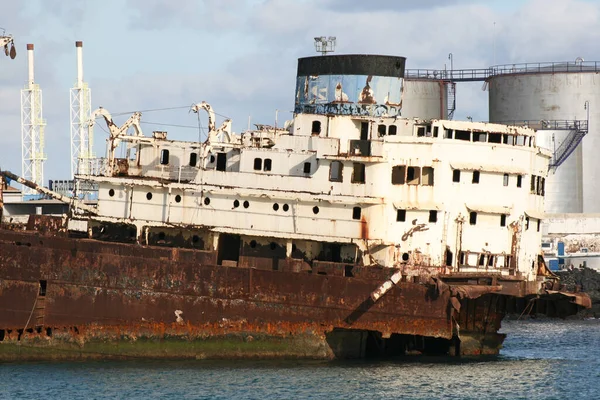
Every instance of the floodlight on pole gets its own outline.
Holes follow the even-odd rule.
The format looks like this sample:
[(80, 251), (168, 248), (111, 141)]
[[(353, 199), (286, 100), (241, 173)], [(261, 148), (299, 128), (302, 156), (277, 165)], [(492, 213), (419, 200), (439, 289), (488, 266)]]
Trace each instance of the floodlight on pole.
[(336, 37), (334, 36), (325, 37), (324, 35), (319, 37), (315, 37), (314, 40), (315, 50), (325, 56), (327, 53), (335, 51), (336, 41)]

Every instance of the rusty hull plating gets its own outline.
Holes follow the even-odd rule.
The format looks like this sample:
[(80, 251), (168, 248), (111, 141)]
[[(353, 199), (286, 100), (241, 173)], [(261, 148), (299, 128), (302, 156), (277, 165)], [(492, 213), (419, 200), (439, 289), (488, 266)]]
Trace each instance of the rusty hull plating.
[[(448, 284), (437, 278), (425, 283), (398, 281), (378, 302), (371, 298), (371, 293), (396, 272), (390, 268), (354, 267), (351, 271), (342, 263), (321, 263), (320, 272), (298, 271), (290, 260), (282, 260), (276, 269), (247, 268), (243, 263), (235, 267), (216, 265), (217, 253), (190, 249), (147, 246), (70, 238), (64, 233), (1, 230), (0, 239), (0, 265), (4, 266), (0, 283), (2, 313), (0, 335), (0, 359), (63, 359), (125, 357), (219, 358), (268, 357), (332, 358), (423, 353), (468, 355), (497, 354), (504, 337), (497, 332), (505, 312), (519, 312), (531, 306), (523, 282), (506, 282), (490, 277), (480, 277), (477, 284)], [(580, 307), (565, 295), (548, 295), (547, 312), (554, 315), (568, 315)], [(48, 226), (55, 228), (61, 219), (32, 217), (29, 225), (42, 231)]]

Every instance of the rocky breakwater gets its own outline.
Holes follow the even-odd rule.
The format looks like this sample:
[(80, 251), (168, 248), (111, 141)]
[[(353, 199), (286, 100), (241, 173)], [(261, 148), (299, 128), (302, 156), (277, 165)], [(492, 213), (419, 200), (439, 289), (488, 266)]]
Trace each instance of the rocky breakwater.
[(600, 273), (596, 270), (585, 267), (571, 269), (569, 270), (562, 270), (556, 272), (559, 277), (562, 284), (565, 285), (565, 289), (569, 291), (584, 291), (589, 295), (592, 301), (592, 308), (581, 311), (577, 316), (585, 318), (590, 317), (600, 318)]

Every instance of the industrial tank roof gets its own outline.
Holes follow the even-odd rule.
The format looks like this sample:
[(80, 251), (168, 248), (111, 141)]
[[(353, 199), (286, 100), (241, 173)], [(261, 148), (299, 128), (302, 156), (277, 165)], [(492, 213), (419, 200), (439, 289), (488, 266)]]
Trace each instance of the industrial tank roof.
[(360, 55), (332, 55), (307, 57), (298, 59), (298, 67), (297, 76), (343, 75), (372, 75), (386, 77), (392, 77), (403, 78), (406, 58), (397, 56), (358, 54)]

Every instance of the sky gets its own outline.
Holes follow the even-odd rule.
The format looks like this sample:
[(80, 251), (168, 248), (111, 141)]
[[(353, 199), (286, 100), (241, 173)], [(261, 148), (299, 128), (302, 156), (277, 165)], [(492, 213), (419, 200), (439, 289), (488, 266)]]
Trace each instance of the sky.
[[(314, 36), (337, 36), (336, 54), (387, 54), (407, 57), (407, 68), (443, 69), (450, 66), (449, 54), (455, 69), (484, 68), (498, 64), (555, 61), (573, 61), (579, 56), (590, 62), (600, 58), (600, 0), (210, 0), (78, 0), (0, 0), (0, 27), (14, 37), (18, 54), (15, 60), (0, 55), (0, 168), (21, 173), (20, 92), (27, 80), (26, 43), (35, 44), (35, 80), (42, 88), (46, 146), (45, 179), (70, 179), (70, 156), (69, 91), (76, 81), (75, 40), (83, 41), (84, 77), (92, 92), (92, 109), (102, 106), (114, 115), (116, 123), (122, 124), (133, 111), (142, 111), (142, 128), (147, 136), (154, 130), (167, 130), (172, 139), (199, 140), (198, 122), (206, 128), (206, 118), (189, 112), (190, 105), (204, 100), (211, 104), (219, 116), (218, 125), (224, 117), (232, 118), (234, 131), (239, 132), (247, 127), (248, 122), (274, 124), (276, 109), (281, 121), (292, 118), (297, 58), (315, 55)], [(458, 83), (456, 119), (488, 120), (487, 94), (478, 83)], [(106, 129), (99, 120), (95, 130), (94, 150), (97, 156), (104, 156)]]

